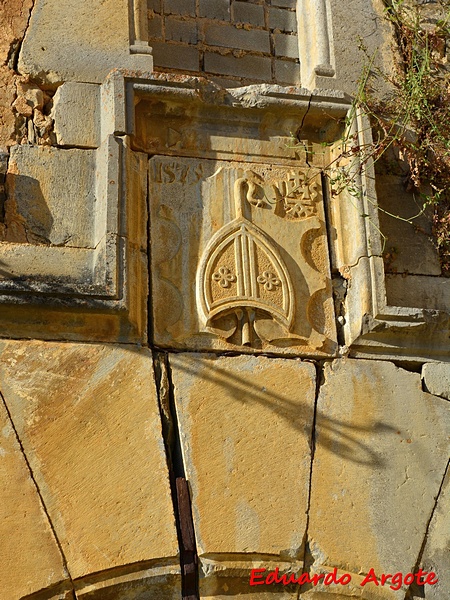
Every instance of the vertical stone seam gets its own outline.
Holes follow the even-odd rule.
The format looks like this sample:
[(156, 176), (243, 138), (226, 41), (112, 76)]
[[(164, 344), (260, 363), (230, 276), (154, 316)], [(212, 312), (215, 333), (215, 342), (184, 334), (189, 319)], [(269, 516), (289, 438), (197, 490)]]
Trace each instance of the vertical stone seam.
[[(420, 549), (416, 563), (412, 572), (416, 573), (419, 569), (423, 556), (426, 546), (428, 537), (429, 529), (437, 507), (439, 499), (443, 489), (447, 474), (449, 470), (450, 466), (450, 458), (447, 463), (435, 501), (429, 518), (426, 526), (424, 538)], [(422, 597), (415, 594), (420, 589), (414, 581), (408, 589), (405, 596), (405, 600), (412, 600), (417, 597)]]
[[(179, 547), (181, 575), (182, 579), (182, 600), (199, 600), (199, 585), (198, 556), (196, 546), (194, 522), (188, 482), (185, 476), (185, 470), (181, 447), (181, 440), (176, 413), (173, 385), (167, 352), (154, 353), (153, 364), (162, 429), (168, 471)], [(188, 556), (189, 562), (185, 561)]]
[[(329, 188), (326, 173), (322, 170), (321, 174), (322, 194), (325, 218), (325, 229), (329, 251), (328, 258), (329, 258), (330, 278), (332, 289), (337, 339), (338, 346), (345, 349), (345, 332), (344, 328), (345, 320), (345, 308), (348, 291), (348, 287), (346, 281), (339, 272), (333, 262), (334, 253), (332, 250), (334, 247), (331, 231), (331, 201)], [(335, 281), (340, 281), (345, 291), (340, 298), (339, 293), (335, 286)]]
[[(0, 223), (4, 224), (5, 222), (6, 203), (7, 197), (6, 178), (9, 168), (10, 159), (11, 157), (9, 148), (8, 147), (4, 153), (0, 148)], [(1, 157), (2, 153), (5, 158), (4, 161), (4, 170), (2, 167), (2, 159)]]
[(62, 558), (63, 566), (68, 576), (72, 588), (71, 590), (75, 599), (77, 600), (77, 597), (73, 580), (70, 572), (65, 554), (56, 532), (39, 486), (35, 478), (30, 464), (12, 417), (2, 392), (0, 392), (0, 397), (2, 401), (9, 419), (28, 470), (32, 481), (35, 487), (43, 509), (48, 521), (49, 525)]
[(195, 20), (197, 28), (197, 46), (199, 53), (198, 59), (199, 61), (198, 65), (199, 69), (199, 73), (204, 73), (205, 53), (204, 45), (205, 39), (204, 23), (200, 17), (200, 0), (195, 0)]
[(264, 2), (263, 6), (264, 12), (264, 18), (265, 28), (269, 33), (270, 54), (271, 60), (271, 82), (276, 83), (275, 62), (275, 55), (276, 57), (275, 48), (275, 42), (273, 30), (270, 29), (269, 24), (269, 8), (267, 2)]
[[(309, 478), (308, 492), (306, 516), (306, 524), (304, 538), (303, 571), (304, 572), (309, 571), (310, 564), (307, 563), (309, 554), (309, 544), (308, 535), (310, 516), (312, 489), (313, 466), (315, 454), (316, 442), (316, 431), (317, 409), (320, 390), (322, 384), (323, 370), (323, 365), (313, 362), (316, 372), (316, 378), (315, 395), (313, 416), (310, 441), (309, 443), (311, 455)], [(298, 593), (298, 598), (301, 597), (303, 586), (300, 586)]]
[[(153, 323), (152, 288), (153, 279), (152, 276), (153, 272), (152, 265), (152, 252), (150, 230), (150, 167), (149, 162), (153, 155), (146, 154), (146, 191), (145, 196), (146, 218), (145, 235), (146, 233), (147, 263), (147, 303), (146, 301), (147, 313), (146, 317), (147, 325), (147, 333), (146, 342), (151, 351), (153, 347)], [(153, 360), (153, 372), (154, 370), (155, 383), (157, 382), (155, 368), (155, 357)], [(156, 384), (157, 395), (159, 403), (159, 386)], [(164, 7), (161, 3), (161, 10), (163, 11)], [(155, 354), (152, 350), (152, 354), (153, 358)]]

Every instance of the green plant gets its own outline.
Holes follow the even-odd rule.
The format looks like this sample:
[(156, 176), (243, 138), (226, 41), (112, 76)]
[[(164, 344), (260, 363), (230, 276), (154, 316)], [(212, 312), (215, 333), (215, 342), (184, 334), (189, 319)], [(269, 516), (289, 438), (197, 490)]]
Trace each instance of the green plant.
[[(373, 132), (373, 143), (367, 147), (355, 149), (363, 166), (370, 159), (376, 164), (384, 162), (392, 169), (402, 163), (407, 166), (406, 182), (408, 189), (414, 193), (420, 206), (417, 215), (405, 220), (414, 225), (414, 221), (427, 210), (432, 211), (433, 219), (433, 240), (438, 250), (443, 274), (450, 276), (450, 75), (446, 65), (445, 49), (450, 37), (450, 12), (448, 0), (440, 2), (440, 11), (443, 17), (431, 26), (422, 22), (420, 8), (412, 6), (403, 0), (393, 0), (387, 3), (385, 12), (395, 31), (400, 52), (400, 62), (393, 77), (374, 67), (374, 57), (368, 57), (367, 65), (360, 79), (353, 110), (359, 110), (369, 118)], [(378, 99), (374, 92), (380, 77), (392, 86), (393, 92), (389, 100)], [(353, 183), (348, 177), (341, 182), (351, 193), (355, 193)], [(391, 214), (395, 219), (403, 217)]]
[[(423, 26), (419, 7), (412, 6), (404, 0), (385, 0), (386, 5), (385, 13), (394, 28), (400, 52), (400, 60), (394, 74), (387, 74), (376, 66), (376, 55), (369, 56), (362, 42), (359, 47), (366, 55), (367, 61), (359, 80), (353, 103), (346, 118), (344, 133), (338, 144), (334, 143), (334, 157), (323, 169), (331, 184), (332, 194), (339, 195), (345, 191), (348, 198), (361, 198), (360, 176), (369, 162), (379, 169), (387, 169), (404, 177), (407, 189), (413, 193), (418, 207), (416, 214), (408, 218), (389, 212), (377, 205), (377, 209), (392, 217), (409, 223), (421, 232), (415, 221), (425, 213), (432, 213), (433, 224), (432, 237), (439, 254), (443, 274), (450, 277), (450, 72), (447, 68), (445, 50), (450, 38), (450, 0), (441, 0), (440, 7), (443, 17), (431, 26)], [(372, 133), (372, 141), (363, 144), (354, 123), (365, 116)], [(380, 80), (389, 84), (392, 92), (388, 99), (382, 99), (377, 92)], [(383, 253), (388, 240), (367, 214), (363, 214), (377, 230), (383, 241)], [(386, 263), (390, 265), (398, 253), (391, 248), (385, 255)], [(375, 204), (375, 199), (367, 198), (368, 202)]]
[[(362, 193), (360, 178), (368, 163), (404, 177), (406, 188), (414, 194), (418, 213), (408, 218), (390, 212), (379, 206), (374, 198), (364, 197), (378, 210), (392, 217), (409, 223), (418, 232), (426, 233), (415, 222), (426, 212), (433, 215), (432, 240), (438, 252), (443, 275), (450, 277), (450, 69), (447, 65), (446, 46), (450, 44), (450, 0), (442, 0), (438, 2), (442, 18), (435, 20), (432, 26), (422, 23), (420, 7), (413, 4), (418, 0), (384, 0), (386, 18), (392, 23), (398, 43), (400, 59), (394, 74), (385, 73), (376, 63), (376, 55), (370, 56), (360, 40), (360, 48), (367, 58), (352, 104), (345, 121), (344, 133), (338, 142), (324, 143), (323, 159), (327, 164), (321, 168), (330, 182), (332, 194), (339, 195), (346, 191), (346, 198), (361, 200)], [(391, 248), (385, 252), (387, 239), (368, 214), (362, 214), (378, 232), (383, 242), (383, 254), (388, 267), (394, 262), (399, 250)], [(371, 141), (362, 144), (360, 124), (365, 121), (372, 132)], [(392, 91), (389, 98), (381, 98), (377, 91), (380, 80), (389, 85)], [(306, 145), (298, 135), (293, 136), (296, 146), (303, 146), (308, 166), (311, 155)], [(334, 157), (326, 162), (330, 148)]]

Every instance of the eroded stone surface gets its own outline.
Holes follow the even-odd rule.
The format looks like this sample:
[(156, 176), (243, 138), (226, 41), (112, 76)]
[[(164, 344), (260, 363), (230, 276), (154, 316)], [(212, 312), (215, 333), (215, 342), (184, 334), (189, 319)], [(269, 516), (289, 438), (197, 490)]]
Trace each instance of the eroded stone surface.
[(446, 363), (425, 363), (422, 368), (422, 378), (425, 388), (425, 390), (434, 395), (443, 397), (450, 401), (450, 364)]
[(8, 198), (5, 209), (5, 230), (4, 237), (5, 241), (38, 244), (52, 244), (57, 246), (78, 247), (93, 247), (95, 197), (95, 151), (71, 149), (65, 151), (43, 147), (17, 146), (11, 152), (7, 180)]
[(100, 89), (99, 85), (68, 82), (59, 87), (53, 99), (52, 116), (54, 120), (54, 130), (58, 145), (97, 148), (100, 144)]
[(282, 353), (311, 354), (333, 353), (336, 346), (320, 180), (315, 169), (242, 164), (181, 158), (154, 157), (150, 162), (150, 189), (153, 291), (154, 342), (158, 345), (181, 348), (210, 349), (270, 350)]
[[(117, 342), (146, 341), (148, 284), (147, 245), (147, 156), (129, 150), (124, 139), (108, 135), (98, 150), (65, 149), (30, 146), (17, 146), (12, 150), (9, 162), (4, 157), (0, 162), (0, 170), (8, 168), (4, 223), (0, 223), (1, 244), (0, 299), (4, 336), (79, 341), (110, 341)], [(2, 189), (0, 184), (0, 205), (2, 198)]]
[(10, 600), (16, 600), (43, 588), (51, 586), (69, 578), (63, 566), (63, 560), (35, 486), (1, 398), (0, 399), (0, 479), (2, 483), (0, 490), (0, 543), (2, 550), (2, 558), (0, 562), (0, 597)]
[(19, 67), (20, 72), (30, 74), (34, 80), (51, 85), (55, 85), (65, 81), (92, 82), (100, 83), (113, 68), (139, 68), (152, 71), (152, 55), (138, 56), (130, 54), (130, 19), (132, 11), (127, 0), (108, 0), (98, 3), (93, 3), (88, 0), (80, 0), (75, 4), (58, 0), (36, 0), (29, 26), (20, 54)]
[(5, 342), (1, 344), (0, 367), (0, 384), (19, 435), (67, 560), (69, 570), (73, 579), (124, 565), (157, 559), (176, 565), (178, 549), (159, 414), (152, 371), (152, 360), (150, 352), (126, 347), (28, 342)]
[(16, 96), (15, 82), (17, 77), (13, 69), (14, 59), (19, 49), (19, 44), (25, 32), (33, 0), (1, 0), (0, 5), (0, 149), (13, 143), (15, 139), (16, 116), (12, 106)]
[(432, 216), (429, 211), (424, 211), (423, 204), (413, 193), (406, 191), (403, 178), (395, 175), (377, 175), (376, 184), (378, 201), (381, 208), (379, 213), (380, 229), (386, 237), (385, 258), (385, 269), (387, 273), (403, 273), (425, 275), (441, 275), (441, 270), (438, 253), (431, 240)]
[[(313, 470), (310, 522), (308, 536), (314, 560), (313, 570), (329, 569), (335, 566), (351, 573), (368, 573), (371, 567), (378, 573), (408, 573), (416, 563), (437, 493), (446, 467), (449, 449), (450, 415), (447, 401), (422, 392), (419, 374), (404, 371), (387, 362), (358, 360), (340, 360), (325, 366), (325, 382), (321, 389), (318, 405), (316, 448)], [(384, 587), (385, 598), (403, 598), (407, 586), (397, 591)], [(367, 584), (367, 598), (376, 598), (374, 584)]]
[[(303, 27), (298, 30), (305, 33), (299, 35), (300, 51), (300, 62), (310, 66), (309, 74), (305, 73), (305, 67), (302, 68), (302, 85), (312, 88), (331, 89), (340, 89), (353, 96), (358, 88), (358, 80), (367, 64), (367, 55), (373, 58), (375, 66), (388, 76), (377, 81), (377, 92), (380, 96), (392, 91), (388, 82), (390, 75), (394, 76), (395, 55), (393, 50), (391, 25), (385, 17), (385, 5), (382, 0), (367, 2), (363, 0), (354, 0), (344, 3), (339, 0), (327, 2), (320, 0), (298, 2), (303, 14)], [(323, 51), (328, 45), (328, 53), (335, 75), (321, 68), (328, 57)], [(311, 29), (311, 20), (315, 12), (319, 12), (317, 25)], [(357, 46), (356, 39), (361, 39), (365, 52)], [(310, 62), (319, 52), (318, 60)], [(313, 30), (312, 37), (308, 30)]]
[(450, 283), (448, 278), (442, 277), (412, 276), (400, 274), (386, 274), (386, 291), (388, 303), (393, 306), (421, 308), (424, 309), (444, 311), (448, 313), (450, 305)]
[[(272, 559), (290, 562), (301, 568), (306, 520), (310, 465), (310, 439), (314, 409), (315, 385), (315, 367), (309, 363), (262, 357), (206, 358), (196, 354), (178, 354), (170, 357), (176, 407), (186, 473), (192, 493), (193, 513), (198, 554), (202, 560), (202, 582), (207, 597), (213, 587), (221, 588), (220, 578), (224, 571), (233, 577), (247, 577), (243, 590), (248, 591), (249, 572), (259, 555), (273, 555)], [(215, 583), (215, 570), (222, 572)]]

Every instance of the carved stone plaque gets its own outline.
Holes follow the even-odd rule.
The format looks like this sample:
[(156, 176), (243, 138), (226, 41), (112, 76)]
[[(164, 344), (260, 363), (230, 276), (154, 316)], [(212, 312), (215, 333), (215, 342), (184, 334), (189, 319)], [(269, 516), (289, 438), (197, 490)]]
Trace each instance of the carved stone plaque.
[(280, 166), (157, 156), (150, 160), (149, 178), (153, 326), (154, 343), (158, 346), (202, 350), (266, 351), (287, 354), (329, 355), (336, 351), (336, 339), (320, 174), (317, 169), (297, 166)]

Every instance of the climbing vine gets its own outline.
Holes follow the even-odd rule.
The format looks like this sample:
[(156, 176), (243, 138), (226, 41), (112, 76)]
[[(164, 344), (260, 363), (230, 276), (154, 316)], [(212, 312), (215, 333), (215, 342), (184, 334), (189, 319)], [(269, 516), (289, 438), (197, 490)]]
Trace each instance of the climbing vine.
[[(423, 15), (423, 7), (404, 0), (386, 0), (385, 14), (394, 28), (399, 49), (400, 60), (393, 74), (387, 74), (375, 65), (375, 57), (367, 56), (367, 64), (360, 80), (354, 107), (368, 117), (372, 126), (374, 142), (368, 147), (356, 148), (362, 165), (369, 159), (393, 173), (403, 175), (406, 188), (414, 194), (420, 207), (416, 215), (406, 220), (415, 226), (415, 220), (425, 212), (432, 214), (433, 224), (432, 239), (438, 251), (443, 275), (450, 276), (450, 67), (447, 63), (450, 38), (450, 0), (444, 0), (434, 3), (434, 17), (426, 20)], [(382, 79), (393, 89), (389, 99), (380, 99), (377, 93), (377, 83)], [(386, 249), (385, 259), (392, 260), (392, 249)], [(352, 186), (352, 181), (344, 178), (339, 185)], [(355, 147), (350, 145), (350, 151), (355, 153)]]

